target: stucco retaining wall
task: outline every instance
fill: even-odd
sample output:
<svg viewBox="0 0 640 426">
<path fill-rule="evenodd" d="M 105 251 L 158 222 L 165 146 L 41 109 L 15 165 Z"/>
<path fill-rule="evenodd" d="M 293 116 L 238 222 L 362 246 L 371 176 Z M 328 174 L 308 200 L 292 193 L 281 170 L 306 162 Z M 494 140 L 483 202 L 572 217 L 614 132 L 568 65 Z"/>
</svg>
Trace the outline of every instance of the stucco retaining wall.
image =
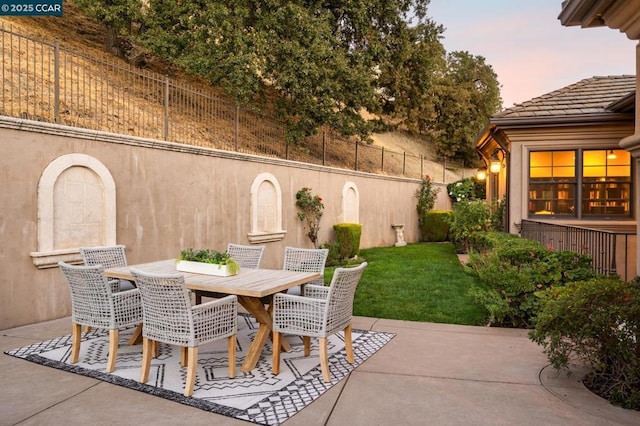
<svg viewBox="0 0 640 426">
<path fill-rule="evenodd" d="M 355 184 L 359 193 L 359 218 L 363 229 L 361 247 L 393 246 L 397 238 L 390 224 L 405 223 L 405 241 L 416 242 L 419 238 L 414 194 L 419 184 L 418 180 L 383 176 L 281 160 L 117 135 L 0 116 L 0 183 L 2 187 L 0 214 L 0 263 L 3 272 L 0 281 L 0 330 L 70 315 L 69 291 L 57 268 L 37 268 L 30 253 L 38 252 L 38 184 L 44 170 L 53 160 L 67 154 L 78 153 L 93 157 L 105 166 L 113 177 L 116 189 L 116 242 L 125 245 L 129 264 L 176 257 L 182 248 L 191 247 L 224 250 L 228 242 L 250 244 L 247 236 L 251 229 L 251 207 L 250 190 L 256 176 L 268 172 L 278 180 L 282 193 L 282 228 L 287 231 L 282 240 L 267 243 L 262 266 L 280 269 L 285 246 L 312 247 L 295 209 L 295 193 L 305 185 L 324 198 L 325 210 L 320 223 L 319 242 L 326 242 L 332 238 L 332 224 L 342 222 L 342 191 L 347 182 Z M 440 193 L 436 208 L 445 209 L 451 207 L 444 188 Z"/>
</svg>

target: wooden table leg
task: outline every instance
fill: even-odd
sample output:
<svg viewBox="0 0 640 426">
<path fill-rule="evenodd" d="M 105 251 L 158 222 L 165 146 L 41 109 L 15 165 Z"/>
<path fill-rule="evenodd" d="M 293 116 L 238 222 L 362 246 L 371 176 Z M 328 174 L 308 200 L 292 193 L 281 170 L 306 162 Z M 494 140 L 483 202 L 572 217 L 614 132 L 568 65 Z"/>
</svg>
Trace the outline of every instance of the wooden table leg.
<svg viewBox="0 0 640 426">
<path fill-rule="evenodd" d="M 283 352 L 289 352 L 291 348 L 291 347 L 288 341 L 282 336 L 280 336 L 280 345 Z M 273 305 L 271 302 L 268 306 L 267 311 L 270 317 L 272 318 L 273 309 Z M 273 334 L 270 330 L 269 338 L 273 341 Z"/>
<path fill-rule="evenodd" d="M 262 352 L 264 345 L 269 334 L 270 328 L 266 325 L 261 323 L 260 327 L 254 339 L 247 352 L 247 354 L 241 368 L 242 372 L 249 372 L 256 367 L 258 361 Z"/>
<path fill-rule="evenodd" d="M 244 296 L 238 296 L 239 303 L 252 315 L 260 322 L 260 326 L 256 335 L 248 350 L 241 368 L 242 372 L 249 372 L 256 366 L 264 347 L 267 338 L 271 334 L 272 319 L 265 307 L 259 298 L 255 298 Z M 281 339 L 281 345 L 286 352 L 291 348 L 285 339 Z"/>
<path fill-rule="evenodd" d="M 290 344 L 288 342 L 284 337 L 285 336 L 281 336 L 280 339 L 280 345 L 283 352 L 289 352 L 291 348 Z M 270 338 L 272 338 L 272 333 L 270 333 Z"/>
<path fill-rule="evenodd" d="M 133 334 L 128 341 L 128 345 L 134 345 L 138 344 L 142 342 L 142 329 L 143 325 L 141 322 L 135 329 Z"/>
</svg>

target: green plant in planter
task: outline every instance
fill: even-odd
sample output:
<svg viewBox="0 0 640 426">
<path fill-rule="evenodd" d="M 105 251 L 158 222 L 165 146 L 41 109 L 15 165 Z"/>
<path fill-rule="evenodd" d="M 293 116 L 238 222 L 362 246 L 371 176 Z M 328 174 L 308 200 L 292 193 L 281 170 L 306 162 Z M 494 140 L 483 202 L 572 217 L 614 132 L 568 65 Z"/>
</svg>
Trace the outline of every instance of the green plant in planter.
<svg viewBox="0 0 640 426">
<path fill-rule="evenodd" d="M 239 270 L 239 266 L 229 254 L 227 251 L 221 252 L 215 250 L 205 249 L 198 249 L 188 248 L 180 252 L 180 255 L 177 261 L 181 260 L 213 264 L 216 264 L 221 266 L 225 265 L 231 274 L 236 274 Z"/>
</svg>

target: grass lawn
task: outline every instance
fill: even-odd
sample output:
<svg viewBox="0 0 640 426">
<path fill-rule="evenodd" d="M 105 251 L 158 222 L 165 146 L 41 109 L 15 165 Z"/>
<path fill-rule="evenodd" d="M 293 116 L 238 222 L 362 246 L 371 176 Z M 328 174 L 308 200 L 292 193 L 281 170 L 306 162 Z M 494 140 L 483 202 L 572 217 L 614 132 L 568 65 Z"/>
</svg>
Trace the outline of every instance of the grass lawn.
<svg viewBox="0 0 640 426">
<path fill-rule="evenodd" d="M 463 271 L 452 244 L 448 243 L 417 243 L 401 247 L 386 247 L 361 250 L 360 256 L 368 261 L 368 266 L 363 275 L 356 291 L 354 306 L 354 315 L 358 316 L 428 322 L 474 325 L 485 325 L 486 312 L 483 307 L 466 293 L 471 284 L 478 284 L 474 278 Z M 326 268 L 327 280 L 332 276 L 334 268 Z"/>
</svg>

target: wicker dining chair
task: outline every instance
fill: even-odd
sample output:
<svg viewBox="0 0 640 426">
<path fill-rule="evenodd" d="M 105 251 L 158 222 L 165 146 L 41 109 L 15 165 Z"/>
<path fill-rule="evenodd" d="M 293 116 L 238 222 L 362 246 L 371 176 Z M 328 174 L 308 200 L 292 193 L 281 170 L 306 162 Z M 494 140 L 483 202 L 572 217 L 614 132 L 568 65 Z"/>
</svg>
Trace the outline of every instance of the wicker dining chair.
<svg viewBox="0 0 640 426">
<path fill-rule="evenodd" d="M 266 246 L 248 246 L 229 243 L 227 248 L 227 252 L 240 267 L 251 268 L 256 269 L 260 267 L 260 263 Z"/>
<path fill-rule="evenodd" d="M 87 266 L 77 266 L 68 264 L 64 262 L 58 262 L 59 267 L 63 273 L 71 291 L 72 313 L 72 344 L 71 363 L 77 363 L 79 355 L 81 338 L 81 326 L 109 329 L 109 345 L 106 372 L 112 372 L 115 368 L 120 328 L 137 325 L 143 322 L 140 292 L 136 289 L 117 292 L 113 292 L 104 271 L 103 267 L 99 265 Z"/>
<path fill-rule="evenodd" d="M 365 262 L 354 268 L 336 268 L 330 286 L 306 285 L 304 297 L 280 293 L 274 295 L 272 304 L 273 310 L 273 351 L 272 370 L 275 375 L 279 374 L 280 362 L 281 334 L 290 334 L 303 336 L 304 350 L 304 356 L 310 356 L 310 337 L 319 337 L 319 355 L 324 382 L 331 382 L 328 363 L 327 342 L 327 337 L 343 330 L 347 360 L 351 365 L 354 361 L 351 333 L 352 329 L 353 301 L 357 285 L 367 264 Z"/>
<path fill-rule="evenodd" d="M 151 361 L 157 342 L 181 346 L 181 365 L 187 367 L 187 372 L 184 395 L 190 397 L 194 391 L 198 357 L 198 347 L 203 344 L 221 339 L 227 338 L 228 354 L 228 371 L 230 379 L 236 375 L 237 296 L 231 295 L 201 304 L 192 306 L 189 293 L 185 286 L 184 276 L 180 274 L 161 275 L 145 273 L 131 268 L 136 284 L 141 293 L 144 324 L 142 332 L 143 338 L 143 356 L 140 382 L 147 383 Z"/>
<path fill-rule="evenodd" d="M 329 249 L 309 249 L 289 247 L 285 247 L 283 270 L 287 270 L 301 272 L 316 272 L 320 273 L 321 277 L 306 284 L 289 289 L 288 293 L 293 295 L 304 294 L 305 286 L 309 284 L 324 286 L 324 270 Z"/>
<path fill-rule="evenodd" d="M 127 267 L 127 262 L 124 245 L 113 245 L 109 246 L 81 247 L 80 253 L 86 266 L 100 265 L 106 269 L 116 267 Z M 134 288 L 132 284 L 125 280 L 113 279 L 109 281 L 112 286 L 112 291 L 116 292 L 122 290 Z"/>
</svg>

